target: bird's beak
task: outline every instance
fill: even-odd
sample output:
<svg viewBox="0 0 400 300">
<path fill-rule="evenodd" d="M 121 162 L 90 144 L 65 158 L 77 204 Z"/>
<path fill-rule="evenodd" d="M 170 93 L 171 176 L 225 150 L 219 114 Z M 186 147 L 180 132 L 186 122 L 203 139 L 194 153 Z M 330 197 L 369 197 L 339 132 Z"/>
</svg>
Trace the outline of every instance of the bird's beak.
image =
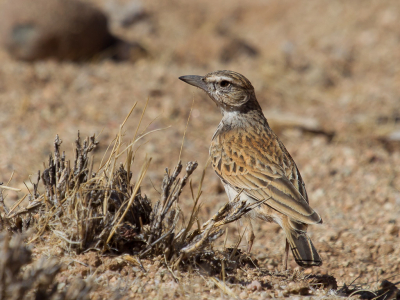
<svg viewBox="0 0 400 300">
<path fill-rule="evenodd" d="M 205 91 L 208 91 L 206 83 L 203 81 L 204 77 L 203 76 L 191 75 L 185 75 L 187 76 L 183 76 L 179 77 L 179 79 L 189 84 L 199 88 Z"/>
</svg>

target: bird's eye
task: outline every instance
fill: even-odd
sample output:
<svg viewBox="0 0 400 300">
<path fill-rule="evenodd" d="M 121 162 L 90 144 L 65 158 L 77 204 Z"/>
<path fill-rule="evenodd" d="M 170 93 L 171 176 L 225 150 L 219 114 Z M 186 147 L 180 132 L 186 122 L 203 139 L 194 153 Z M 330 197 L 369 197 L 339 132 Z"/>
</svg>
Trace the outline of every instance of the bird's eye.
<svg viewBox="0 0 400 300">
<path fill-rule="evenodd" d="M 221 81 L 220 84 L 221 87 L 228 87 L 230 84 L 230 82 L 225 80 L 223 81 Z"/>
</svg>

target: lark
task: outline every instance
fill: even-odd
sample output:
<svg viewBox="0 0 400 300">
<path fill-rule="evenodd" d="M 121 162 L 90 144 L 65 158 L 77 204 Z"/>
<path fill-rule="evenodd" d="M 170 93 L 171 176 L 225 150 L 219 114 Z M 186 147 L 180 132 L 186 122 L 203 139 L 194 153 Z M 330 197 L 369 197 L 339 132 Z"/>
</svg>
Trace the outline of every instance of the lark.
<svg viewBox="0 0 400 300">
<path fill-rule="evenodd" d="M 296 263 L 303 267 L 321 266 L 322 261 L 310 238 L 307 234 L 308 225 L 322 223 L 321 217 L 310 207 L 304 182 L 293 159 L 283 144 L 272 130 L 269 125 L 256 98 L 254 89 L 250 81 L 242 75 L 236 72 L 224 70 L 210 73 L 204 76 L 191 75 L 178 77 L 184 82 L 204 90 L 220 109 L 223 117 L 213 136 L 209 152 L 214 170 L 221 179 L 230 202 L 237 197 L 252 204 L 261 203 L 244 218 L 248 226 L 248 249 L 250 253 L 255 237 L 251 220 L 258 219 L 279 224 L 282 228 L 286 236 L 286 244 L 283 262 L 284 269 L 287 269 L 288 254 L 290 245 Z"/>
</svg>

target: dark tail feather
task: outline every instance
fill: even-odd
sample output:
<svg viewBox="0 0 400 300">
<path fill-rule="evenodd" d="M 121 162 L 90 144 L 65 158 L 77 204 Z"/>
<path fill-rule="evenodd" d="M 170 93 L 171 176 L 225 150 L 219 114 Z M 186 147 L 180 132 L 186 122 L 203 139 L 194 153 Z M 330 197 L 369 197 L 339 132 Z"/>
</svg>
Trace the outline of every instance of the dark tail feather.
<svg viewBox="0 0 400 300">
<path fill-rule="evenodd" d="M 319 255 L 307 233 L 304 232 L 300 233 L 292 229 L 286 232 L 288 242 L 289 242 L 293 255 L 297 264 L 303 267 L 307 267 L 318 266 L 322 265 L 322 260 Z"/>
</svg>

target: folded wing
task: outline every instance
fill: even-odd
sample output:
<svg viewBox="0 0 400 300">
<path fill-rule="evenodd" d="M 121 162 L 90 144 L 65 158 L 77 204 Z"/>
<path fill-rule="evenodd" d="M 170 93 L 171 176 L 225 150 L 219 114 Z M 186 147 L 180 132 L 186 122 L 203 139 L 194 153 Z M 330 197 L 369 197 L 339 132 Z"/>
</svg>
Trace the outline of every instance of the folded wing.
<svg viewBox="0 0 400 300">
<path fill-rule="evenodd" d="M 217 174 L 227 183 L 239 191 L 243 189 L 243 193 L 256 200 L 260 201 L 268 199 L 265 204 L 286 215 L 293 220 L 307 224 L 321 223 L 322 221 L 320 217 L 309 205 L 303 181 L 293 160 L 287 152 L 282 143 L 275 139 L 269 140 L 271 144 L 262 145 L 258 140 L 252 141 L 258 137 L 252 136 L 239 143 L 232 139 L 239 135 L 232 135 L 233 138 L 225 137 L 223 138 L 224 143 L 213 142 L 210 151 L 213 166 Z"/>
</svg>

